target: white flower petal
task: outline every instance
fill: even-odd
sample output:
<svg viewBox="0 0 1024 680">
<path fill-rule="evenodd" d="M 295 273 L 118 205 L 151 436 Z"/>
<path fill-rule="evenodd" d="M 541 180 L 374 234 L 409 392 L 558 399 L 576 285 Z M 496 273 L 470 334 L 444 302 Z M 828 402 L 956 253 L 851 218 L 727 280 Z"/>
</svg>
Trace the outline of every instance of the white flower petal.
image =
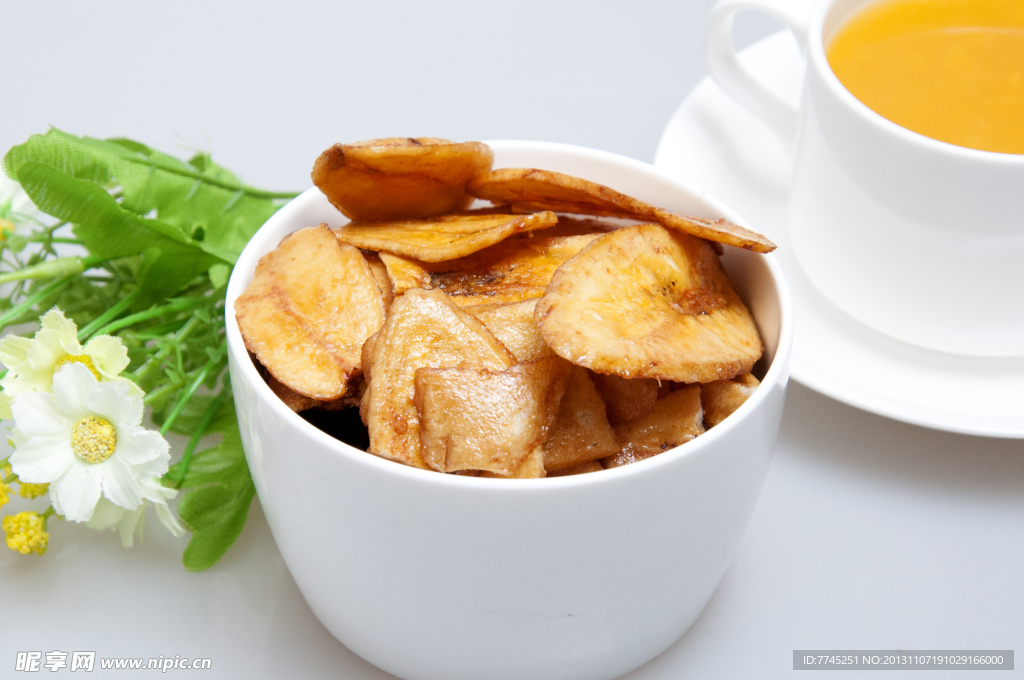
<svg viewBox="0 0 1024 680">
<path fill-rule="evenodd" d="M 157 515 L 163 525 L 167 528 L 170 533 L 176 537 L 182 537 L 185 532 L 184 528 L 178 521 L 169 507 L 165 504 L 154 504 Z"/>
<path fill-rule="evenodd" d="M 16 395 L 11 406 L 12 415 L 18 429 L 28 437 L 37 436 L 54 436 L 67 432 L 69 436 L 73 423 L 54 410 L 54 399 L 52 395 L 44 393 L 27 393 Z"/>
<path fill-rule="evenodd" d="M 132 473 L 136 479 L 144 479 L 154 477 L 161 477 L 169 470 L 169 454 L 164 454 L 153 460 L 137 465 L 130 465 Z"/>
<path fill-rule="evenodd" d="M 142 539 L 144 524 L 144 505 L 140 505 L 136 510 L 127 512 L 119 523 L 118 528 L 120 534 L 123 547 L 128 548 L 133 547 L 133 538 L 136 533 Z"/>
<path fill-rule="evenodd" d="M 144 408 L 141 399 L 128 396 L 128 386 L 119 381 L 96 383 L 95 387 L 82 403 L 93 413 L 104 418 L 119 428 L 126 426 L 138 426 L 141 422 Z"/>
<path fill-rule="evenodd" d="M 75 421 L 79 418 L 88 415 L 87 399 L 96 389 L 99 383 L 88 368 L 81 363 L 73 362 L 62 366 L 58 372 L 54 374 L 53 379 L 54 408 L 64 416 Z"/>
<path fill-rule="evenodd" d="M 47 333 L 47 338 L 55 338 L 57 346 L 63 347 L 68 354 L 81 354 L 81 347 L 77 339 L 77 327 L 73 321 L 67 319 L 59 308 L 54 307 L 41 317 L 40 324 L 41 329 L 34 338 L 38 339 L 41 332 Z"/>
<path fill-rule="evenodd" d="M 71 450 L 69 438 L 66 442 L 62 437 L 32 437 L 17 449 L 10 457 L 11 469 L 22 480 L 29 483 L 51 483 L 60 478 L 75 464 L 76 458 Z"/>
<path fill-rule="evenodd" d="M 103 495 L 115 504 L 129 510 L 135 510 L 142 502 L 141 491 L 137 480 L 132 471 L 126 463 L 115 455 L 94 467 L 101 468 L 102 487 Z"/>
<path fill-rule="evenodd" d="M 144 498 L 156 504 L 166 504 L 167 501 L 175 498 L 179 490 L 162 485 L 157 477 L 150 477 L 142 479 L 140 486 Z"/>
<path fill-rule="evenodd" d="M 103 485 L 99 465 L 81 462 L 72 465 L 62 478 L 51 484 L 51 498 L 56 497 L 66 519 L 78 522 L 84 522 L 90 519 L 100 497 Z"/>
<path fill-rule="evenodd" d="M 91 338 L 84 347 L 84 351 L 92 360 L 94 365 L 101 374 L 108 379 L 112 379 L 122 372 L 129 364 L 127 349 L 119 338 L 107 335 Z"/>
<path fill-rule="evenodd" d="M 13 413 L 11 410 L 11 406 L 13 403 L 13 399 L 4 392 L 0 392 L 0 420 L 13 420 Z"/>
<path fill-rule="evenodd" d="M 51 370 L 56 362 L 69 354 L 63 347 L 61 334 L 54 330 L 41 330 L 36 333 L 26 354 L 27 362 L 30 367 L 35 370 Z"/>
<path fill-rule="evenodd" d="M 0 339 L 0 361 L 9 368 L 13 368 L 27 361 L 27 352 L 32 343 L 31 339 L 15 335 L 8 335 Z"/>
<path fill-rule="evenodd" d="M 86 526 L 92 529 L 100 531 L 111 528 L 122 520 L 129 511 L 115 505 L 108 500 L 101 497 L 97 503 L 91 518 L 86 522 Z"/>
<path fill-rule="evenodd" d="M 118 438 L 115 455 L 133 466 L 158 461 L 163 457 L 169 462 L 169 444 L 157 431 L 132 427 L 120 427 L 118 431 Z"/>
</svg>

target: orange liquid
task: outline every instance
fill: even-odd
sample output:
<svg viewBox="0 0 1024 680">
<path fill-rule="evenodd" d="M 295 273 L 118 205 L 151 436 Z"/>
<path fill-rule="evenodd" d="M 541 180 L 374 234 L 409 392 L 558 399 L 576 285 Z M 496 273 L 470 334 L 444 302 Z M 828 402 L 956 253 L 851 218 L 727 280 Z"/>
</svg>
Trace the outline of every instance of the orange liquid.
<svg viewBox="0 0 1024 680">
<path fill-rule="evenodd" d="M 883 0 L 864 9 L 842 25 L 827 47 L 827 58 L 834 72 L 846 88 L 863 103 L 887 119 L 923 135 L 960 146 L 1003 153 L 1024 154 L 1024 0 Z"/>
</svg>

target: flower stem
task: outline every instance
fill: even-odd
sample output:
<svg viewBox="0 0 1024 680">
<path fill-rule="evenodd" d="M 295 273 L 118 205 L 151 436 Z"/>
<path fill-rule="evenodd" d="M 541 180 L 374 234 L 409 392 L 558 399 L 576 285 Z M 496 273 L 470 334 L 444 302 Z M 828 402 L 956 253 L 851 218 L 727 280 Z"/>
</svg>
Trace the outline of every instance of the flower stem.
<svg viewBox="0 0 1024 680">
<path fill-rule="evenodd" d="M 95 334 L 111 334 L 123 328 L 145 320 L 167 314 L 185 311 L 198 308 L 216 302 L 213 298 L 205 297 L 198 297 L 194 298 L 182 298 L 165 305 L 153 307 L 148 310 L 131 315 L 113 322 L 99 329 Z"/>
<path fill-rule="evenodd" d="M 74 256 L 72 257 L 62 257 L 50 260 L 46 260 L 37 264 L 20 268 L 0 275 L 0 284 L 12 281 L 30 279 L 50 279 L 77 275 L 103 262 L 107 259 L 99 256 L 80 257 Z"/>
<path fill-rule="evenodd" d="M 4 327 L 12 320 L 17 318 L 24 312 L 30 309 L 39 302 L 54 292 L 71 282 L 78 274 L 72 274 L 49 284 L 37 291 L 31 296 L 21 303 L 0 316 L 0 330 Z"/>
<path fill-rule="evenodd" d="M 174 488 L 180 488 L 187 473 L 193 453 L 213 418 L 227 399 L 229 394 L 228 390 L 223 388 L 204 413 L 200 422 L 191 437 L 180 461 L 175 467 L 174 474 L 165 476 L 165 481 L 169 482 Z"/>
<path fill-rule="evenodd" d="M 138 383 L 144 378 L 153 367 L 158 365 L 170 352 L 172 347 L 178 345 L 192 333 L 200 322 L 200 318 L 192 315 L 187 321 L 183 327 L 173 336 L 172 343 L 168 345 L 149 358 L 137 369 L 131 375 L 132 380 Z"/>
<path fill-rule="evenodd" d="M 78 331 L 78 340 L 81 342 L 92 336 L 96 331 L 128 309 L 141 292 L 141 289 L 136 289 L 120 300 L 98 317 Z"/>
<path fill-rule="evenodd" d="M 17 481 L 18 479 L 17 475 L 13 473 L 12 474 L 1 480 L 0 479 L 0 483 L 7 484 L 8 484 L 13 481 Z"/>
<path fill-rule="evenodd" d="M 203 366 L 193 380 L 167 417 L 160 429 L 160 434 L 165 435 L 180 414 L 184 407 L 215 366 L 220 363 L 211 361 Z"/>
</svg>

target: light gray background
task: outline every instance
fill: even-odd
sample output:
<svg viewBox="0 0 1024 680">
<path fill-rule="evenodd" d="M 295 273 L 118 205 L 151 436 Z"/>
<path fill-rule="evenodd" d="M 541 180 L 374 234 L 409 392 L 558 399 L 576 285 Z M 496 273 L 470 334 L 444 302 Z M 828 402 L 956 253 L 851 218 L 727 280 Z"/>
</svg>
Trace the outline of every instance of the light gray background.
<svg viewBox="0 0 1024 680">
<path fill-rule="evenodd" d="M 258 187 L 298 190 L 308 187 L 311 162 L 330 143 L 386 136 L 425 135 L 464 139 L 516 138 L 558 141 L 595 147 L 650 161 L 664 125 L 686 94 L 705 74 L 700 39 L 711 1 L 639 2 L 352 2 L 0 3 L 0 148 L 4 149 L 51 125 L 79 134 L 132 137 L 182 156 L 200 147 Z M 793 384 L 773 465 L 752 523 L 720 588 L 695 626 L 665 654 L 628 677 L 632 679 L 789 677 L 795 648 L 996 648 L 1024 650 L 1024 449 L 1021 441 L 993 440 L 934 432 L 867 414 Z M 257 503 L 241 540 L 220 565 L 201 575 L 183 573 L 178 560 L 183 545 L 152 524 L 142 546 L 123 552 L 114 534 L 100 535 L 54 522 L 48 556 L 27 558 L 0 550 L 0 677 L 12 676 L 16 651 L 95 650 L 99 655 L 212 657 L 217 678 L 387 677 L 348 652 L 315 621 L 278 556 Z M 737 43 L 743 46 L 773 29 L 771 21 L 750 18 L 737 26 Z M 877 677 L 871 673 L 801 673 L 797 677 Z M 923 672 L 901 672 L 899 678 L 935 677 Z"/>
</svg>

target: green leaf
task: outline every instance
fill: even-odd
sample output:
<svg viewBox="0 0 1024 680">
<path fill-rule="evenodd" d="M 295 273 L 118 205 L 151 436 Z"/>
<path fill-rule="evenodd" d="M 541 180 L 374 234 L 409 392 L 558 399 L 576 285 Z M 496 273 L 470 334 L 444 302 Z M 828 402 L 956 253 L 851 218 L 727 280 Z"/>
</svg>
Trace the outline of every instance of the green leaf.
<svg viewBox="0 0 1024 680">
<path fill-rule="evenodd" d="M 203 487 L 185 494 L 178 506 L 179 516 L 192 531 L 192 537 L 183 554 L 182 561 L 187 570 L 202 571 L 212 566 L 224 555 L 240 534 L 244 526 L 255 490 L 250 480 L 247 486 L 234 489 L 219 485 Z"/>
<path fill-rule="evenodd" d="M 101 140 L 71 135 L 52 128 L 46 135 L 35 135 L 23 144 L 11 149 L 3 161 L 9 176 L 20 180 L 23 166 L 29 162 L 39 162 L 53 167 L 70 176 L 107 186 L 120 184 L 123 206 L 139 215 L 148 215 L 154 211 L 162 222 L 173 226 L 189 241 L 225 262 L 233 263 L 255 231 L 279 208 L 278 199 L 289 198 L 295 194 L 261 191 L 245 185 L 234 175 L 215 163 L 206 154 L 198 154 L 188 163 L 154 150 L 140 143 L 125 139 Z"/>
<path fill-rule="evenodd" d="M 193 536 L 183 556 L 183 562 L 189 570 L 198 571 L 213 565 L 230 547 L 237 538 L 244 525 L 255 490 L 245 459 L 233 403 L 229 401 L 225 403 L 209 426 L 208 433 L 221 433 L 222 441 L 218 445 L 194 454 L 181 486 L 190 489 L 182 498 L 178 506 L 178 513 L 183 522 L 192 530 Z"/>
<path fill-rule="evenodd" d="M 74 231 L 92 254 L 112 259 L 144 253 L 137 275 L 143 295 L 136 300 L 136 308 L 145 308 L 156 300 L 176 293 L 193 278 L 209 269 L 218 259 L 195 246 L 174 226 L 157 219 L 142 218 L 123 209 L 107 191 L 93 182 L 73 177 L 52 166 L 34 161 L 26 161 L 19 167 L 19 182 L 40 209 L 61 220 L 74 223 Z"/>
</svg>

